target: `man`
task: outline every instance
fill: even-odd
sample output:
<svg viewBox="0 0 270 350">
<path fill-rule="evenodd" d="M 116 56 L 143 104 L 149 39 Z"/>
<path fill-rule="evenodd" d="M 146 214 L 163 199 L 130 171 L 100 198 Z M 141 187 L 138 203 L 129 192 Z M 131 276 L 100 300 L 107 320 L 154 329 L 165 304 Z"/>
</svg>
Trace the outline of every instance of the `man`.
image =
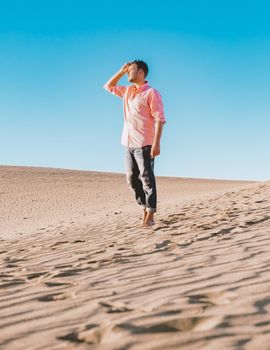
<svg viewBox="0 0 270 350">
<path fill-rule="evenodd" d="M 148 72 L 148 66 L 143 60 L 137 60 L 124 64 L 120 70 L 102 87 L 118 97 L 123 98 L 124 112 L 124 125 L 122 133 L 121 144 L 125 146 L 125 161 L 126 179 L 129 186 L 135 193 L 135 197 L 137 202 L 143 209 L 142 227 L 149 227 L 155 225 L 154 216 L 156 209 L 157 197 L 156 184 L 154 172 L 154 158 L 160 154 L 160 142 L 163 126 L 166 123 L 161 95 L 155 88 L 151 87 L 146 79 Z M 126 74 L 128 75 L 128 81 L 133 83 L 133 85 L 127 86 L 116 85 L 120 78 Z"/>
</svg>

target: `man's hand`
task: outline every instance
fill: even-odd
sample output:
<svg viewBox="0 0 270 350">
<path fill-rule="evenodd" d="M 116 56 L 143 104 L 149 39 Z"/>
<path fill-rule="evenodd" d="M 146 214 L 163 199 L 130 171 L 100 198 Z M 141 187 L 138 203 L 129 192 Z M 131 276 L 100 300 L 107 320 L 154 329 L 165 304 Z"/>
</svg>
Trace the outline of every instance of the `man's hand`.
<svg viewBox="0 0 270 350">
<path fill-rule="evenodd" d="M 160 154 L 160 144 L 158 143 L 153 143 L 153 144 L 151 148 L 151 153 L 150 153 L 152 158 L 154 158 L 158 155 Z"/>
<path fill-rule="evenodd" d="M 117 73 L 111 78 L 108 81 L 104 86 L 106 89 L 110 87 L 114 86 L 118 83 L 119 79 L 121 79 L 127 72 L 128 74 L 128 68 L 131 63 L 125 63 Z"/>
<path fill-rule="evenodd" d="M 151 149 L 151 157 L 153 158 L 158 155 L 160 154 L 160 141 L 163 127 L 163 123 L 159 121 L 157 121 L 155 125 L 155 135 L 153 143 Z"/>
<path fill-rule="evenodd" d="M 129 72 L 128 71 L 128 70 L 130 63 L 126 63 L 121 67 L 120 71 L 123 75 Z"/>
</svg>

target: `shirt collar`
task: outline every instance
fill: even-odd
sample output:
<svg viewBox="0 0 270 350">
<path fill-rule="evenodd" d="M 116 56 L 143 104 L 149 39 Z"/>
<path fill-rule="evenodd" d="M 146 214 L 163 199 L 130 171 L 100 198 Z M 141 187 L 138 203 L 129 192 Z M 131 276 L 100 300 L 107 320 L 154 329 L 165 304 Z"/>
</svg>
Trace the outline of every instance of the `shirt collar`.
<svg viewBox="0 0 270 350">
<path fill-rule="evenodd" d="M 136 88 L 136 91 L 143 91 L 149 87 L 149 83 L 146 79 L 145 82 L 145 83 L 138 88 L 137 88 L 135 84 L 132 85 Z"/>
</svg>

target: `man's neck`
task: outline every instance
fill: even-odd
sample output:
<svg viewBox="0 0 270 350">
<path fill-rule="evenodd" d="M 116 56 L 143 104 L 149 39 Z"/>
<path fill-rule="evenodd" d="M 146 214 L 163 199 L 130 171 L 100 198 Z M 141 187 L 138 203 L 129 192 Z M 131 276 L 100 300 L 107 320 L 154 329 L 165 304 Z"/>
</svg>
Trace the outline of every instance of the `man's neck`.
<svg viewBox="0 0 270 350">
<path fill-rule="evenodd" d="M 146 83 L 146 79 L 145 81 L 139 82 L 137 84 L 137 82 L 133 84 L 138 88 Z"/>
</svg>

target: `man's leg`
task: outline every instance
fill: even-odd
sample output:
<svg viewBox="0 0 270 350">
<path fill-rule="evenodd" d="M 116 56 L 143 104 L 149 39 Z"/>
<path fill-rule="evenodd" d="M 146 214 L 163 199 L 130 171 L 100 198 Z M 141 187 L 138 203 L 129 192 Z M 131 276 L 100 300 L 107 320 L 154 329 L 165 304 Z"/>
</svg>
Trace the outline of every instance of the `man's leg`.
<svg viewBox="0 0 270 350">
<path fill-rule="evenodd" d="M 141 223 L 142 226 L 144 226 L 148 213 L 145 208 L 143 211 L 143 215 Z"/>
<path fill-rule="evenodd" d="M 130 148 L 126 147 L 125 156 L 125 162 L 126 180 L 129 187 L 129 188 L 133 190 L 135 194 L 135 198 L 137 202 L 144 210 L 143 220 L 143 222 L 147 214 L 145 208 L 146 210 L 146 203 L 145 194 L 141 180 L 139 178 L 140 173 L 139 170 L 138 166 L 133 153 L 134 148 Z"/>
<path fill-rule="evenodd" d="M 139 177 L 141 180 L 143 188 L 145 195 L 145 200 L 146 212 L 147 212 L 144 223 L 148 226 L 154 225 L 154 214 L 156 211 L 157 194 L 156 187 L 156 183 L 154 173 L 154 158 L 151 158 L 151 145 L 140 148 L 136 149 L 134 152 L 134 156 L 138 165 L 139 170 L 140 174 Z"/>
</svg>

